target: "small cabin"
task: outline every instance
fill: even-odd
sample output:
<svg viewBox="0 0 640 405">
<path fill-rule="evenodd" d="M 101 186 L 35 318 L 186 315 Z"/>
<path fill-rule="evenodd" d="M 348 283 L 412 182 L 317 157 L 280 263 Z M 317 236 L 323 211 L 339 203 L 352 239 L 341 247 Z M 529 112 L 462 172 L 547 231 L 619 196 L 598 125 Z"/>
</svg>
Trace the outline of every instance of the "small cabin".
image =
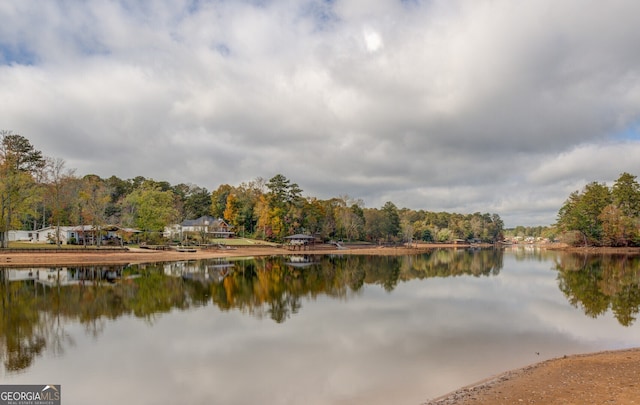
<svg viewBox="0 0 640 405">
<path fill-rule="evenodd" d="M 304 234 L 296 234 L 289 236 L 285 237 L 285 240 L 287 240 L 287 245 L 293 250 L 298 250 L 307 249 L 309 245 L 314 244 L 315 239 L 313 236 Z"/>
</svg>

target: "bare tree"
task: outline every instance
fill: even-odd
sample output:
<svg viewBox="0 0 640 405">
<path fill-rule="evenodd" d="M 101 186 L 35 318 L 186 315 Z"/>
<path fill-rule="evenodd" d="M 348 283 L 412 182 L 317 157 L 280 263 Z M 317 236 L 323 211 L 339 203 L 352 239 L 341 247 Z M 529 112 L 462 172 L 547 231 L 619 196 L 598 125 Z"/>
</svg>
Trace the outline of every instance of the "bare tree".
<svg viewBox="0 0 640 405">
<path fill-rule="evenodd" d="M 59 247 L 61 243 L 60 231 L 60 227 L 63 221 L 69 222 L 69 218 L 73 209 L 73 205 L 76 196 L 75 187 L 75 170 L 65 170 L 65 161 L 60 158 L 54 159 L 48 158 L 46 161 L 46 178 L 48 187 L 48 197 L 51 208 L 51 218 L 52 224 L 55 224 L 55 242 Z"/>
</svg>

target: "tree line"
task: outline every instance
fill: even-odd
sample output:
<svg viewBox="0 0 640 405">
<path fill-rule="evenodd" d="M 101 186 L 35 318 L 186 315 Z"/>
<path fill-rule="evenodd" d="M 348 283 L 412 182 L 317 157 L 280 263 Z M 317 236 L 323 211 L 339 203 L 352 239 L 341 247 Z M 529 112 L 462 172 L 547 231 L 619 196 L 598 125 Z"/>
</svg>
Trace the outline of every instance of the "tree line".
<svg viewBox="0 0 640 405">
<path fill-rule="evenodd" d="M 627 246 L 640 246 L 640 186 L 635 176 L 624 171 L 614 183 L 612 187 L 608 187 L 605 183 L 593 182 L 586 185 L 582 191 L 573 191 L 558 212 L 556 227 L 564 234 L 564 240 L 573 245 L 583 245 L 620 247 Z"/>
<path fill-rule="evenodd" d="M 9 131 L 0 131 L 0 240 L 2 247 L 8 247 L 8 233 L 10 229 L 35 230 L 50 226 L 56 227 L 83 224 L 99 229 L 106 224 L 140 229 L 147 241 L 159 241 L 165 226 L 206 215 L 222 218 L 230 224 L 237 235 L 281 242 L 284 237 L 296 233 L 312 234 L 324 239 L 389 243 L 421 241 L 446 242 L 458 239 L 492 242 L 502 239 L 503 223 L 497 214 L 482 213 L 464 214 L 398 208 L 391 200 L 379 208 L 366 208 L 362 200 L 345 195 L 324 200 L 303 195 L 303 189 L 280 173 L 267 180 L 260 177 L 236 186 L 224 184 L 212 191 L 198 185 L 181 183 L 176 185 L 140 176 L 126 180 L 114 176 L 103 178 L 93 174 L 77 176 L 74 169 L 67 168 L 63 159 L 46 157 L 24 137 Z"/>
</svg>

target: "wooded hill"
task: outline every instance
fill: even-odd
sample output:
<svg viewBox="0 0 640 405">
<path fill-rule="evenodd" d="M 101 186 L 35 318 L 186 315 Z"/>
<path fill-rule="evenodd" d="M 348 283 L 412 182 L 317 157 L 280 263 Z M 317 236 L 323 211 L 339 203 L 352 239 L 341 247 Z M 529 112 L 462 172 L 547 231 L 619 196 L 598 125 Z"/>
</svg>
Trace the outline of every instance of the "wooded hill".
<svg viewBox="0 0 640 405">
<path fill-rule="evenodd" d="M 574 191 L 559 210 L 557 224 L 558 229 L 563 232 L 565 241 L 574 245 L 607 246 L 640 246 L 640 187 L 635 176 L 625 172 L 609 188 L 605 183 L 592 182 L 586 185 L 582 191 Z"/>
<path fill-rule="evenodd" d="M 24 137 L 8 131 L 0 131 L 0 225 L 2 246 L 7 247 L 9 229 L 33 230 L 50 226 L 76 225 L 83 224 L 99 227 L 107 224 L 136 228 L 143 231 L 147 241 L 159 241 L 165 226 L 206 215 L 223 218 L 232 226 L 236 235 L 280 241 L 286 236 L 297 233 L 312 234 L 324 239 L 349 240 L 360 240 L 395 243 L 419 240 L 445 242 L 457 239 L 491 242 L 502 239 L 503 223 L 497 214 L 482 213 L 464 214 L 398 208 L 391 200 L 379 208 L 366 208 L 361 200 L 344 195 L 325 200 L 303 195 L 303 190 L 280 173 L 267 180 L 260 178 L 235 186 L 224 184 L 211 192 L 200 186 L 182 183 L 177 185 L 140 176 L 125 180 L 114 176 L 104 178 L 91 174 L 77 177 L 75 170 L 66 168 L 64 160 L 45 157 Z"/>
</svg>

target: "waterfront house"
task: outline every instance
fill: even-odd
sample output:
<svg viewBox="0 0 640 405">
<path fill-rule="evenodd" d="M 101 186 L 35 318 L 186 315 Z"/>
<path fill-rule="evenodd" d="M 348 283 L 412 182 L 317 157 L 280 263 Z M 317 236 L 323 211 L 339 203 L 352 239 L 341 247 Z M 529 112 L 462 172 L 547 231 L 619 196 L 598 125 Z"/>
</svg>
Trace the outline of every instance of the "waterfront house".
<svg viewBox="0 0 640 405">
<path fill-rule="evenodd" d="M 234 234 L 232 227 L 221 218 L 216 218 L 209 216 L 203 216 L 199 218 L 191 220 L 185 220 L 179 224 L 174 224 L 166 227 L 164 231 L 164 236 L 169 239 L 183 240 L 186 235 L 190 234 L 215 238 L 228 238 L 233 236 Z"/>
</svg>

